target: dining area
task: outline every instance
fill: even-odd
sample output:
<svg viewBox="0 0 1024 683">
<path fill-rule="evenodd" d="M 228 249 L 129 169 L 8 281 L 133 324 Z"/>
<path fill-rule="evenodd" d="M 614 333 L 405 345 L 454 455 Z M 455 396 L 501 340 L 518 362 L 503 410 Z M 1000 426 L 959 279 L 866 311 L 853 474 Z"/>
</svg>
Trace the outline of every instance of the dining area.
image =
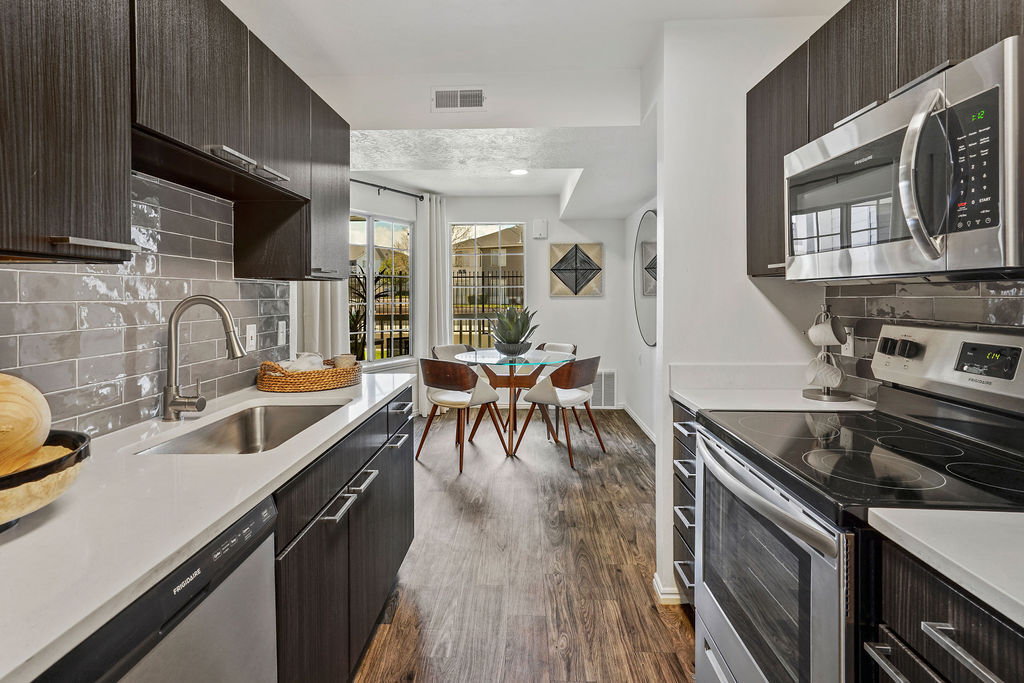
<svg viewBox="0 0 1024 683">
<path fill-rule="evenodd" d="M 419 360 L 420 378 L 431 406 L 415 453 L 418 461 L 435 419 L 443 411 L 455 411 L 456 427 L 455 439 L 461 473 L 464 467 L 466 443 L 472 443 L 485 419 L 491 423 L 504 455 L 509 458 L 518 458 L 526 431 L 536 415 L 543 421 L 547 439 L 559 447 L 563 440 L 570 468 L 576 467 L 571 431 L 573 422 L 579 432 L 586 431 L 580 413 L 584 411 L 602 452 L 607 453 L 591 403 L 593 388 L 600 364 L 600 357 L 578 358 L 576 343 L 544 342 L 531 349 L 526 335 L 510 349 L 497 342 L 494 348 L 475 348 L 466 344 L 435 345 L 431 350 L 431 357 Z M 525 416 L 520 415 L 521 408 L 526 410 Z"/>
</svg>

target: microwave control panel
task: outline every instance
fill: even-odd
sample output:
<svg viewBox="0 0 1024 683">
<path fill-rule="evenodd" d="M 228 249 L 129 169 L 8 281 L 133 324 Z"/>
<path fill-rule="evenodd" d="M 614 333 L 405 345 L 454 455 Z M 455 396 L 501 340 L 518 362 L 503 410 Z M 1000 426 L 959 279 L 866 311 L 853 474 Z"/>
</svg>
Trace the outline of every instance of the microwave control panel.
<svg viewBox="0 0 1024 683">
<path fill-rule="evenodd" d="M 948 108 L 949 134 L 953 156 L 953 190 L 951 198 L 949 228 L 953 232 L 997 227 L 1000 223 L 999 87 L 996 87 Z"/>
</svg>

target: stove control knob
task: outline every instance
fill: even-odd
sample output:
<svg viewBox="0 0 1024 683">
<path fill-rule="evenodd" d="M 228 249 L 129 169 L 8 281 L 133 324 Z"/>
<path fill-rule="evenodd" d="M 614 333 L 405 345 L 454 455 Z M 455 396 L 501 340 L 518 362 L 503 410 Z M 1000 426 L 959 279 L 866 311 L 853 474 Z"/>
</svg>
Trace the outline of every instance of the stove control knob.
<svg viewBox="0 0 1024 683">
<path fill-rule="evenodd" d="M 900 339 L 897 345 L 896 354 L 907 359 L 911 359 L 919 355 L 921 348 L 920 344 L 909 339 Z"/>
</svg>

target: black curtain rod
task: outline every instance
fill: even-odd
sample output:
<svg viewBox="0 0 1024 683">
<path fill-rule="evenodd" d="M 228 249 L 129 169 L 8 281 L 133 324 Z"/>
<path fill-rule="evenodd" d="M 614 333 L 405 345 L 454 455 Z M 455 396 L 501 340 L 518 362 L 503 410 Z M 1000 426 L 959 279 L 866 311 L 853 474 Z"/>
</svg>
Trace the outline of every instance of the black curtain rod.
<svg viewBox="0 0 1024 683">
<path fill-rule="evenodd" d="M 372 187 L 377 189 L 378 195 L 383 191 L 387 191 L 404 195 L 415 198 L 422 202 L 424 199 L 424 195 L 412 193 L 406 191 L 356 179 L 351 179 L 351 183 L 356 183 Z"/>
</svg>

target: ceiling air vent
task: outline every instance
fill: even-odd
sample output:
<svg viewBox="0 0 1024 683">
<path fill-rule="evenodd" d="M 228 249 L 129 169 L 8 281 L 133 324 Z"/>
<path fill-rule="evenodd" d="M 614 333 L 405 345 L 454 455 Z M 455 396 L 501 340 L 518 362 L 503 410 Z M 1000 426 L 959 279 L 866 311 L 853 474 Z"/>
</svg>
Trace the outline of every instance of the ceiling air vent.
<svg viewBox="0 0 1024 683">
<path fill-rule="evenodd" d="M 486 100 L 483 89 L 479 87 L 463 86 L 459 87 L 436 87 L 432 89 L 431 112 L 449 112 L 486 111 L 484 104 Z"/>
</svg>

